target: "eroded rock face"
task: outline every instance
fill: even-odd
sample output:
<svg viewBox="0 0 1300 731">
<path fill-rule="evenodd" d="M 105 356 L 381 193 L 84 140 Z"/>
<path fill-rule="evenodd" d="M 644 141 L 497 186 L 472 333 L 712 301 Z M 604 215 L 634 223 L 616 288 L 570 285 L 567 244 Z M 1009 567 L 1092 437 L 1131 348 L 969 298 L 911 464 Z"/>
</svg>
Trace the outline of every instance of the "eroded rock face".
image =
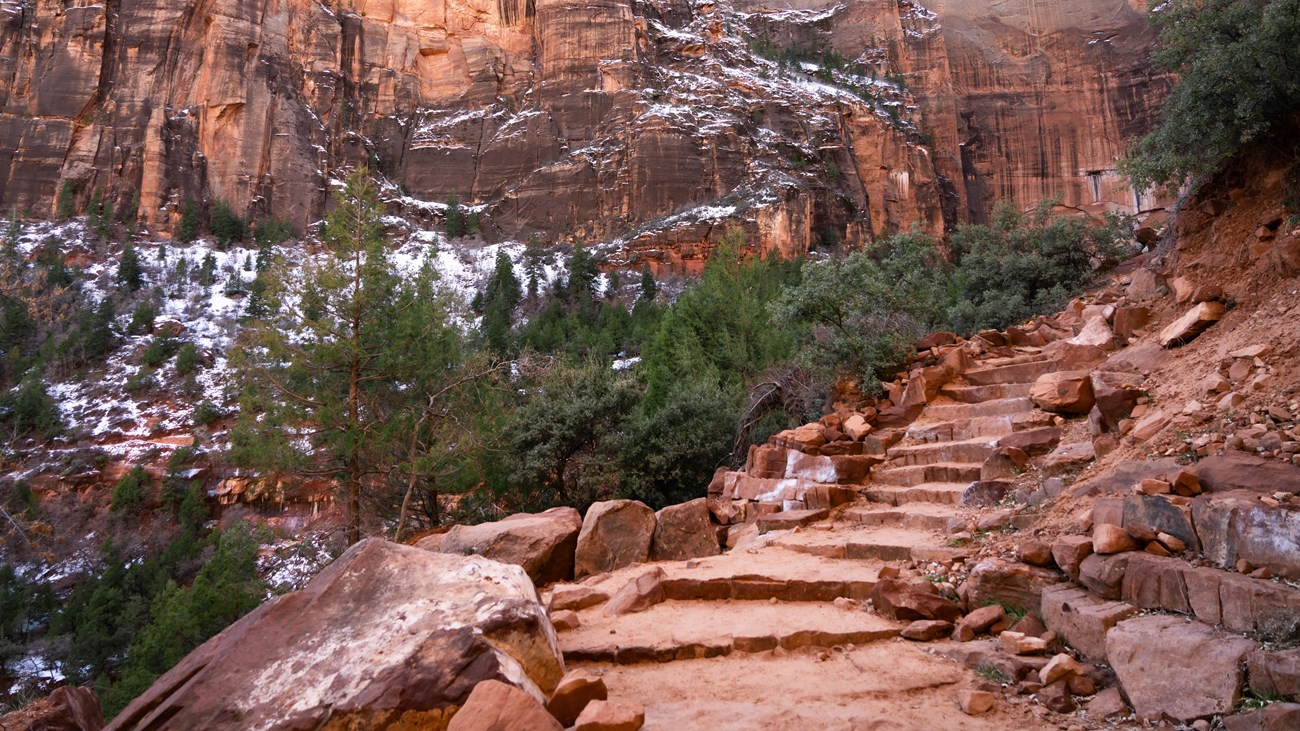
<svg viewBox="0 0 1300 731">
<path fill-rule="evenodd" d="M 442 730 L 481 680 L 499 680 L 544 701 L 565 673 L 555 634 L 532 584 L 522 568 L 478 557 L 436 553 L 372 538 L 355 545 L 301 590 L 269 601 L 191 653 L 114 719 L 109 729 L 166 728 L 222 729 L 383 728 L 399 725 Z"/>
<path fill-rule="evenodd" d="M 343 6 L 306 0 L 124 0 L 108 6 L 36 2 L 5 15 L 0 32 L 0 206 L 50 214 L 59 188 L 68 182 L 83 203 L 98 188 L 118 207 L 139 192 L 141 215 L 152 225 L 175 223 L 185 199 L 223 200 L 258 220 L 282 217 L 301 228 L 322 215 L 330 179 L 342 166 L 368 161 L 418 199 L 443 200 L 451 193 L 487 205 L 483 216 L 489 236 L 574 232 L 593 238 L 624 237 L 626 253 L 663 268 L 698 271 L 730 221 L 742 224 L 755 248 L 793 255 L 838 242 L 852 245 L 917 223 L 932 234 L 957 219 L 982 219 L 997 199 L 1030 203 L 1050 196 L 1072 206 L 1130 208 L 1134 195 L 1112 171 L 1124 139 L 1146 128 L 1166 84 L 1145 65 L 1153 35 L 1133 2 L 1055 0 L 1024 15 L 992 0 L 913 3 L 813 0 L 801 12 L 741 14 L 774 8 L 767 2 L 711 3 L 585 1 L 358 0 Z M 779 47 L 832 48 L 878 82 L 818 84 L 801 70 L 788 77 L 747 48 L 746 36 L 769 37 Z"/>
</svg>

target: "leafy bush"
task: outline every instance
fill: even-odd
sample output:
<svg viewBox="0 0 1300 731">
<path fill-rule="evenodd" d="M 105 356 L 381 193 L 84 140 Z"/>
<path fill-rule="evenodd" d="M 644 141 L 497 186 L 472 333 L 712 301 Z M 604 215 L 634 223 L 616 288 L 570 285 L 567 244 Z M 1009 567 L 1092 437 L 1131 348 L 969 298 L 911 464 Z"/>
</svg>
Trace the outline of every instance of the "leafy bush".
<svg viewBox="0 0 1300 731">
<path fill-rule="evenodd" d="M 128 334 L 135 335 L 145 334 L 151 332 L 157 315 L 157 306 L 151 301 L 146 301 L 137 305 L 132 312 L 132 315 L 127 327 Z"/>
<path fill-rule="evenodd" d="M 886 239 L 868 251 L 854 252 L 842 260 L 806 264 L 800 284 L 786 289 L 770 309 L 780 328 L 794 330 L 807 324 L 805 358 L 809 365 L 821 370 L 842 370 L 860 375 L 863 385 L 869 390 L 877 386 L 884 373 L 898 365 L 907 346 L 943 320 L 948 271 L 932 238 L 915 231 Z"/>
<path fill-rule="evenodd" d="M 254 238 L 261 246 L 275 245 L 290 239 L 294 234 L 292 223 L 286 219 L 273 219 L 258 224 L 255 230 Z"/>
<path fill-rule="evenodd" d="M 1217 172 L 1243 145 L 1264 138 L 1300 106 L 1300 0 L 1170 0 L 1151 12 L 1151 23 L 1160 29 L 1161 49 L 1152 56 L 1157 65 L 1178 75 L 1179 79 L 1164 103 L 1159 125 L 1133 146 L 1122 168 L 1140 189 L 1165 184 L 1177 186 L 1189 179 Z"/>
<path fill-rule="evenodd" d="M 1125 253 L 1130 234 L 1125 221 L 1111 216 L 1099 224 L 1080 217 L 1051 215 L 1051 201 L 1040 204 L 1032 214 L 1021 214 L 1013 204 L 1000 204 L 995 208 L 992 225 L 962 225 L 952 234 L 951 243 L 957 263 L 954 282 L 955 301 L 948 314 L 949 325 L 957 331 L 968 332 L 985 328 L 999 328 L 1059 309 L 1093 277 L 1094 264 L 1112 263 Z"/>
<path fill-rule="evenodd" d="M 133 513 L 143 503 L 145 496 L 145 488 L 148 483 L 148 475 L 142 467 L 137 465 L 125 474 L 114 487 L 111 499 L 110 508 L 113 513 L 126 514 Z"/>
<path fill-rule="evenodd" d="M 219 407 L 208 401 L 203 401 L 195 406 L 194 415 L 194 419 L 195 423 L 204 426 L 210 425 L 225 416 L 225 412 Z"/>
</svg>

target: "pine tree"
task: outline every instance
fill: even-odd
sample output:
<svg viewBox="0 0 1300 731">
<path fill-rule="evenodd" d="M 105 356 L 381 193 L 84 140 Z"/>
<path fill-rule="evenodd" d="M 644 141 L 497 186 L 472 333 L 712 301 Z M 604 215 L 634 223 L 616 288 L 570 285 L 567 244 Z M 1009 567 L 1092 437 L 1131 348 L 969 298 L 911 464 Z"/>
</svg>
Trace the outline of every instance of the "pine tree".
<svg viewBox="0 0 1300 731">
<path fill-rule="evenodd" d="M 198 206 L 193 198 L 187 198 L 182 208 L 181 217 L 177 230 L 176 239 L 182 243 L 192 242 L 198 236 L 200 223 Z"/>
<path fill-rule="evenodd" d="M 647 302 L 653 302 L 657 295 L 658 287 L 652 271 L 648 264 L 643 266 L 640 283 L 640 291 L 639 300 Z"/>
<path fill-rule="evenodd" d="M 291 276 L 286 262 L 276 262 L 267 273 L 267 293 L 274 315 L 249 325 L 247 340 L 236 361 L 246 385 L 241 402 L 240 420 L 232 431 L 232 458 L 265 474 L 290 470 L 334 479 L 343 490 L 349 543 L 360 539 L 366 515 L 393 508 L 398 482 L 424 474 L 423 461 L 446 396 L 462 378 L 473 381 L 460 370 L 459 342 L 444 299 L 433 291 L 431 270 L 405 282 L 387 259 L 377 190 L 363 168 L 350 176 L 321 232 L 329 254 L 301 262 L 301 277 Z M 304 449 L 282 427 L 286 424 L 312 424 L 310 449 Z M 287 288 L 301 296 L 286 299 Z"/>
<path fill-rule="evenodd" d="M 456 239 L 466 235 L 467 231 L 464 211 L 460 204 L 458 196 L 454 192 L 448 197 L 445 218 L 445 234 L 448 239 Z"/>
<path fill-rule="evenodd" d="M 57 200 L 57 216 L 59 220 L 67 220 L 76 214 L 76 204 L 75 191 L 71 181 L 64 181 L 60 188 Z"/>
<path fill-rule="evenodd" d="M 137 251 L 131 244 L 127 244 L 124 248 L 119 264 L 116 277 L 117 282 L 132 292 L 138 291 L 143 284 L 143 270 Z"/>
<path fill-rule="evenodd" d="M 524 267 L 527 280 L 527 295 L 530 300 L 536 300 L 539 294 L 540 284 L 543 274 L 543 262 L 545 253 L 538 238 L 535 234 L 530 236 L 525 248 L 524 255 L 525 262 Z"/>
</svg>

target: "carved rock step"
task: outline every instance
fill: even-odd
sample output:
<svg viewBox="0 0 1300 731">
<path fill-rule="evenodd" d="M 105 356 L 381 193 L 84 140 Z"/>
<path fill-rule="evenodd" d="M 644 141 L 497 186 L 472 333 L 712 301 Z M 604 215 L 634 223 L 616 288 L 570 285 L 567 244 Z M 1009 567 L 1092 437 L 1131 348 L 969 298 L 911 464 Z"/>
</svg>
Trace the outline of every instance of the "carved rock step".
<svg viewBox="0 0 1300 731">
<path fill-rule="evenodd" d="M 969 482 L 932 482 L 909 486 L 870 485 L 864 489 L 864 494 L 869 501 L 897 506 L 929 503 L 949 505 L 955 505 L 960 502 L 962 495 L 969 485 Z"/>
<path fill-rule="evenodd" d="M 951 504 L 926 502 L 912 502 L 900 507 L 875 507 L 868 505 L 854 507 L 847 510 L 841 516 L 844 520 L 854 522 L 865 527 L 899 527 L 920 530 L 947 532 L 954 521 L 962 525 L 966 520 L 966 513 Z"/>
<path fill-rule="evenodd" d="M 897 446 L 890 449 L 888 455 L 894 464 L 902 466 L 921 466 L 945 463 L 981 463 L 994 451 L 996 439 L 977 438 L 961 441 L 944 441 L 906 446 Z M 973 479 L 978 479 L 978 472 Z"/>
<path fill-rule="evenodd" d="M 789 651 L 805 647 L 831 647 L 848 644 L 865 644 L 898 636 L 901 626 L 853 605 L 842 607 L 831 604 L 772 604 L 752 602 L 690 602 L 668 601 L 637 614 L 611 616 L 597 610 L 581 613 L 582 626 L 559 635 L 561 649 L 568 663 L 605 662 L 620 664 L 670 661 L 726 656 L 734 652 L 765 652 L 779 647 Z"/>
<path fill-rule="evenodd" d="M 804 552 L 825 557 L 855 560 L 905 561 L 909 560 L 949 562 L 972 555 L 973 551 L 969 548 L 946 546 L 947 538 L 934 531 L 899 527 L 878 527 L 829 533 L 806 533 L 790 537 L 781 544 L 791 550 Z"/>
<path fill-rule="evenodd" d="M 975 361 L 979 366 L 986 368 L 1037 362 L 1052 361 L 1051 356 L 1043 354 L 1040 350 L 1039 352 L 1025 353 L 1013 356 L 989 358 Z"/>
<path fill-rule="evenodd" d="M 978 462 L 941 462 L 929 464 L 878 469 L 873 476 L 873 482 L 879 485 L 914 486 L 932 482 L 960 482 L 969 483 L 980 479 L 982 460 Z"/>
<path fill-rule="evenodd" d="M 967 383 L 978 386 L 986 386 L 998 384 L 1031 384 L 1040 376 L 1058 369 L 1058 363 L 1051 360 L 1040 360 L 1030 362 L 976 369 L 965 372 L 962 376 Z"/>
<path fill-rule="evenodd" d="M 977 403 L 941 403 L 928 405 L 924 412 L 925 420 L 937 422 L 988 417 L 1004 416 L 1031 411 L 1034 407 L 1029 397 L 1015 397 L 989 400 Z"/>
<path fill-rule="evenodd" d="M 1016 426 L 1017 414 L 960 419 L 942 422 L 915 423 L 909 427 L 907 437 L 914 443 L 932 443 L 970 440 L 979 438 L 994 439 L 1013 433 L 1017 430 Z"/>
<path fill-rule="evenodd" d="M 959 402 L 973 404 L 996 400 L 1021 398 L 1028 396 L 1033 384 L 1029 383 L 1018 383 L 987 385 L 946 385 L 941 388 L 940 394 Z"/>
</svg>

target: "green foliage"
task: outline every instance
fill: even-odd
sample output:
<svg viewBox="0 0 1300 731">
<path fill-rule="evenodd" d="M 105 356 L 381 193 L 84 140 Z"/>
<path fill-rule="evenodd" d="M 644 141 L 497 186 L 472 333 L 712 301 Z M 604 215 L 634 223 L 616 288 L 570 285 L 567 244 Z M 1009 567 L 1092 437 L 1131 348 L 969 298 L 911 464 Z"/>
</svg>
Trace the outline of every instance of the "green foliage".
<svg viewBox="0 0 1300 731">
<path fill-rule="evenodd" d="M 105 198 L 101 190 L 97 188 L 92 191 L 87 210 L 87 228 L 101 238 L 106 238 L 110 235 L 113 220 L 112 213 L 112 201 Z"/>
<path fill-rule="evenodd" d="M 183 244 L 191 242 L 198 236 L 200 225 L 200 214 L 198 205 L 193 198 L 187 198 L 183 204 L 180 221 L 177 228 L 176 239 Z"/>
<path fill-rule="evenodd" d="M 186 343 L 181 345 L 178 351 L 175 366 L 177 375 L 184 377 L 192 374 L 196 372 L 201 368 L 202 364 L 200 353 L 193 343 Z"/>
<path fill-rule="evenodd" d="M 157 316 L 157 305 L 151 299 L 138 304 L 133 310 L 127 329 L 127 333 L 133 335 L 152 333 L 154 321 Z"/>
<path fill-rule="evenodd" d="M 948 315 L 949 324 L 958 331 L 967 332 L 985 328 L 1001 328 L 1062 307 L 1093 277 L 1094 261 L 1110 263 L 1122 256 L 1129 233 L 1125 222 L 1113 217 L 1098 225 L 1079 217 L 1051 216 L 1049 200 L 1030 214 L 1021 214 L 1014 205 L 1003 203 L 995 208 L 992 225 L 962 225 L 952 234 L 951 242 L 957 264 L 954 286 L 955 301 Z"/>
<path fill-rule="evenodd" d="M 642 301 L 653 302 L 657 296 L 658 288 L 655 278 L 648 264 L 643 266 L 641 274 L 640 283 L 639 299 Z"/>
<path fill-rule="evenodd" d="M 208 401 L 203 401 L 195 406 L 194 413 L 194 422 L 203 426 L 208 426 L 214 423 L 225 415 L 225 412 L 218 406 Z"/>
<path fill-rule="evenodd" d="M 132 514 L 143 504 L 145 497 L 145 489 L 149 481 L 148 475 L 142 467 L 137 465 L 125 474 L 114 487 L 110 503 L 111 511 L 116 514 Z"/>
<path fill-rule="evenodd" d="M 58 220 L 67 220 L 76 214 L 77 209 L 76 196 L 75 190 L 71 181 L 65 180 L 60 187 L 57 199 L 56 213 Z"/>
<path fill-rule="evenodd" d="M 161 366 L 175 354 L 180 344 L 174 338 L 155 336 L 142 355 L 142 362 L 145 366 L 153 368 Z"/>
<path fill-rule="evenodd" d="M 140 193 L 135 191 L 127 204 L 120 207 L 118 211 L 117 220 L 129 226 L 134 224 L 137 220 L 141 198 Z"/>
<path fill-rule="evenodd" d="M 1178 75 L 1178 81 L 1163 104 L 1160 124 L 1133 146 L 1122 168 L 1140 189 L 1167 184 L 1176 187 L 1189 179 L 1216 173 L 1243 145 L 1265 138 L 1300 107 L 1300 0 L 1170 0 L 1151 12 L 1151 23 L 1160 29 L 1161 47 L 1152 57 L 1157 65 Z"/>
<path fill-rule="evenodd" d="M 218 199 L 213 202 L 210 217 L 210 227 L 219 247 L 223 249 L 228 248 L 231 243 L 242 241 L 245 237 L 247 224 L 243 217 L 236 215 L 224 200 Z"/>
<path fill-rule="evenodd" d="M 469 233 L 464 210 L 460 204 L 458 196 L 453 192 L 448 198 L 446 205 L 445 220 L 445 234 L 448 239 L 455 239 L 463 237 Z"/>
<path fill-rule="evenodd" d="M 767 305 L 777 297 L 784 285 L 796 279 L 801 263 L 783 261 L 774 254 L 762 259 L 742 257 L 743 233 L 734 228 L 708 262 L 699 285 L 683 293 L 661 321 L 658 330 L 644 352 L 647 384 L 644 408 L 652 412 L 666 404 L 673 384 L 691 380 L 718 385 L 724 392 L 737 392 L 747 379 L 775 362 L 792 356 L 794 340 L 790 331 L 774 325 Z"/>
<path fill-rule="evenodd" d="M 545 253 L 538 238 L 534 235 L 529 238 L 524 251 L 524 268 L 527 281 L 527 295 L 530 300 L 534 300 L 538 297 L 540 290 L 540 284 L 543 277 Z"/>
<path fill-rule="evenodd" d="M 124 248 L 120 259 L 116 275 L 117 282 L 131 292 L 138 291 L 144 283 L 143 270 L 137 250 L 131 244 L 127 244 Z"/>
<path fill-rule="evenodd" d="M 490 277 L 479 301 L 483 314 L 481 330 L 490 350 L 498 354 L 508 354 L 512 348 L 511 329 L 514 310 L 522 299 L 521 285 L 514 271 L 512 262 L 504 252 L 498 252 L 493 273 Z"/>
<path fill-rule="evenodd" d="M 932 239 L 915 231 L 886 239 L 868 251 L 854 252 L 842 260 L 813 263 L 804 267 L 799 285 L 786 290 L 770 310 L 781 329 L 797 330 L 808 324 L 812 330 L 804 330 L 805 356 L 810 366 L 859 374 L 866 389 L 874 389 L 882 376 L 899 363 L 907 346 L 942 321 L 947 269 Z"/>
<path fill-rule="evenodd" d="M 639 396 L 639 386 L 630 376 L 613 371 L 604 363 L 593 360 L 578 364 L 557 363 L 530 389 L 527 402 L 515 411 L 506 430 L 508 451 L 513 455 L 513 469 L 508 482 L 512 504 L 522 509 L 542 509 L 558 505 L 570 505 L 584 508 L 592 502 L 612 497 L 618 484 L 617 445 L 619 426 L 635 407 Z"/>
<path fill-rule="evenodd" d="M 446 434 L 452 427 L 443 409 L 490 367 L 467 373 L 459 331 L 450 320 L 446 298 L 435 289 L 433 272 L 427 269 L 409 280 L 400 276 L 387 257 L 378 192 L 364 169 L 351 175 L 321 233 L 330 253 L 304 260 L 298 273 L 279 262 L 267 269 L 266 295 L 271 313 L 264 320 L 250 321 L 236 363 L 244 383 L 239 420 L 233 429 L 231 459 L 272 479 L 285 470 L 334 478 L 344 489 L 350 543 L 360 538 L 364 515 L 393 518 L 408 480 L 422 478 L 457 441 Z M 285 425 L 312 424 L 305 446 Z"/>
<path fill-rule="evenodd" d="M 63 426 L 58 408 L 46 390 L 44 384 L 35 374 L 25 379 L 15 392 L 6 393 L 0 400 L 0 420 L 11 433 L 12 437 L 25 436 L 39 436 L 47 439 L 52 437 L 62 430 Z"/>
<path fill-rule="evenodd" d="M 639 411 L 628 421 L 620 449 L 623 478 L 620 495 L 641 500 L 656 508 L 703 497 L 712 473 L 727 460 L 730 453 L 738 416 L 737 397 L 724 391 L 716 384 L 687 381 L 671 388 L 663 405 L 653 412 Z"/>
<path fill-rule="evenodd" d="M 294 234 L 293 226 L 290 220 L 273 218 L 258 224 L 255 229 L 254 237 L 258 244 L 264 247 L 277 245 L 292 238 Z"/>
</svg>

